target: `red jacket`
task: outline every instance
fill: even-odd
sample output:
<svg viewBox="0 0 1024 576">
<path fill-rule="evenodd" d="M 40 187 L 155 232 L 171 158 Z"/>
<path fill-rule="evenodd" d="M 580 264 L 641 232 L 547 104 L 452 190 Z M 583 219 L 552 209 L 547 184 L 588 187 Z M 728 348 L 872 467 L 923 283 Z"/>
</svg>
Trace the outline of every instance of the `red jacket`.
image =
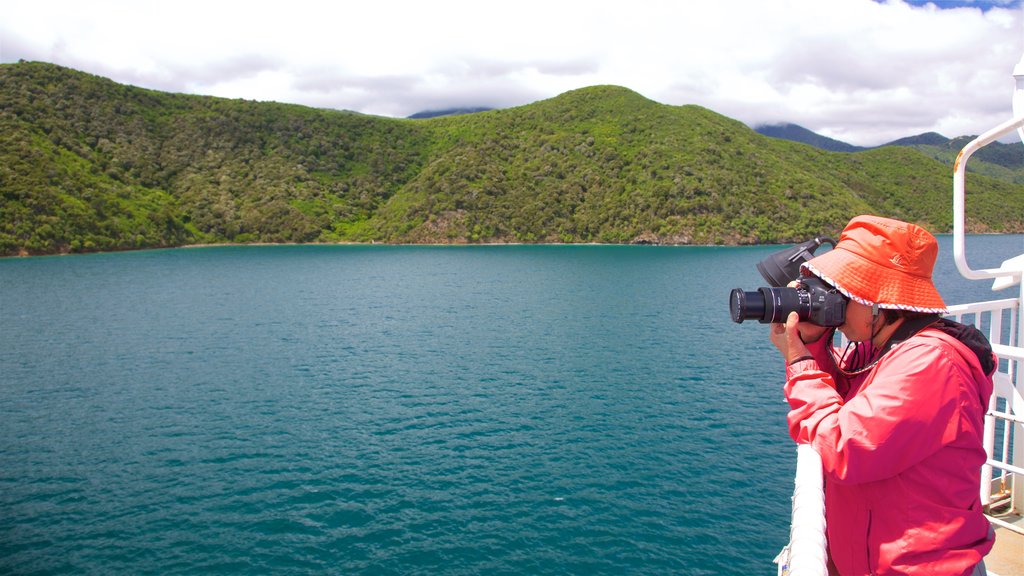
<svg viewBox="0 0 1024 576">
<path fill-rule="evenodd" d="M 785 391 L 791 410 L 788 415 L 790 434 L 797 443 L 811 443 L 822 457 L 826 483 L 826 518 L 830 557 L 842 576 L 902 574 L 953 575 L 968 574 L 994 544 L 980 501 L 980 468 L 987 458 L 982 444 L 983 418 L 992 390 L 991 374 L 986 374 L 975 352 L 955 338 L 935 328 L 926 328 L 891 349 L 869 372 L 847 379 L 839 376 L 829 355 L 827 337 L 809 346 L 816 359 L 800 361 L 788 367 Z"/>
</svg>

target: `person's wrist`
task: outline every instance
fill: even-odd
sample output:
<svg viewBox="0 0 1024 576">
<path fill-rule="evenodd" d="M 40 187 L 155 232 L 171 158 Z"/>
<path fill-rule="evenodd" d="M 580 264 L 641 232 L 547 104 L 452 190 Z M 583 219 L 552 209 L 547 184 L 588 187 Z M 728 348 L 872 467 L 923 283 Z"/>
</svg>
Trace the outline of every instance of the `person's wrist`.
<svg viewBox="0 0 1024 576">
<path fill-rule="evenodd" d="M 788 363 L 789 366 L 792 366 L 800 362 L 808 360 L 814 360 L 813 356 L 809 354 L 804 354 L 806 355 L 801 355 L 793 359 L 791 359 Z"/>
</svg>

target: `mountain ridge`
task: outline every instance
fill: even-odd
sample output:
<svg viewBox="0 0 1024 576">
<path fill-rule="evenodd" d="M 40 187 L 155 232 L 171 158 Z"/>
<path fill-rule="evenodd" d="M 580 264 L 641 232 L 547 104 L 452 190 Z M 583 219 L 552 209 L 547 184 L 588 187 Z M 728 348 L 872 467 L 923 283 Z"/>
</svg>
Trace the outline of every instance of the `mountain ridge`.
<svg viewBox="0 0 1024 576">
<path fill-rule="evenodd" d="M 407 116 L 408 119 L 425 119 L 446 116 L 469 114 L 493 110 L 493 108 L 485 107 L 454 107 L 450 108 L 424 110 Z"/>
<path fill-rule="evenodd" d="M 704 244 L 789 243 L 824 233 L 836 233 L 851 216 L 868 211 L 915 221 L 937 232 L 948 231 L 951 214 L 948 171 L 942 163 L 911 149 L 891 147 L 842 155 L 763 136 L 741 123 L 702 107 L 661 105 L 621 86 L 592 86 L 520 107 L 422 119 L 397 119 L 293 105 L 166 93 L 117 84 L 109 79 L 46 63 L 0 64 L 0 254 L 39 254 L 161 247 L 200 243 L 303 242 L 476 243 L 522 242 Z M 1024 186 L 981 176 L 973 184 L 967 219 L 971 231 L 1024 232 L 1024 215 L 1005 213 L 1006 203 L 1024 203 Z"/>
<path fill-rule="evenodd" d="M 869 148 L 854 145 L 818 134 L 802 126 L 791 123 L 777 123 L 775 124 L 762 124 L 754 127 L 755 131 L 766 136 L 807 144 L 823 150 L 838 152 L 851 152 L 862 151 Z"/>
<path fill-rule="evenodd" d="M 889 146 L 903 146 L 915 149 L 925 155 L 952 167 L 960 150 L 976 137 L 969 135 L 950 138 L 935 132 L 929 132 L 902 138 L 874 147 L 865 147 L 855 146 L 817 134 L 796 124 L 784 123 L 769 125 L 760 125 L 754 128 L 757 132 L 767 136 L 803 143 L 825 150 L 843 152 L 854 152 Z M 1024 148 L 1018 143 L 994 142 L 974 153 L 968 168 L 969 172 L 986 175 L 1018 184 L 1024 183 Z"/>
</svg>

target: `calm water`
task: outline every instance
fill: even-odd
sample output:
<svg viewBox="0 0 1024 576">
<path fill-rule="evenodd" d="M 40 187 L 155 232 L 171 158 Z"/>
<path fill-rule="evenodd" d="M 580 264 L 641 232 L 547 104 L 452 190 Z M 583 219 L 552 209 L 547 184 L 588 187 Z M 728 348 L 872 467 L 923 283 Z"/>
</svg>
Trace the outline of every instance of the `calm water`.
<svg viewBox="0 0 1024 576">
<path fill-rule="evenodd" d="M 210 248 L 98 255 L 0 260 L 0 573 L 33 574 L 150 573 L 273 574 L 775 574 L 771 560 L 786 540 L 794 451 L 785 430 L 780 363 L 761 325 L 728 321 L 727 290 L 763 285 L 753 264 L 776 248 L 307 246 Z M 971 237 L 970 264 L 986 268 L 1024 250 L 1024 236 Z M 990 296 L 988 285 L 941 280 L 940 287 L 952 303 Z M 952 270 L 948 238 L 939 265 Z"/>
</svg>

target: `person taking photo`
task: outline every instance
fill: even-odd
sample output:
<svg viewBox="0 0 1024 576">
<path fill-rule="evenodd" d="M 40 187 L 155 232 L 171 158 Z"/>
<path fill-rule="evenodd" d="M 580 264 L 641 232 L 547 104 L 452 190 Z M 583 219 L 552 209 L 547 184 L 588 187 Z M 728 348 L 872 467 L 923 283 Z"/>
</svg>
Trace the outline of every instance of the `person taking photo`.
<svg viewBox="0 0 1024 576">
<path fill-rule="evenodd" d="M 790 407 L 787 419 L 790 435 L 798 443 L 810 444 L 821 456 L 825 481 L 826 522 L 830 573 L 846 576 L 904 574 L 937 576 L 985 574 L 983 559 L 993 545 L 994 535 L 984 515 L 979 493 L 981 467 L 987 458 L 983 445 L 983 419 L 993 387 L 992 375 L 997 365 L 988 341 L 977 329 L 941 318 L 947 309 L 931 278 L 938 250 L 936 238 L 918 225 L 874 216 L 857 216 L 848 223 L 834 249 L 804 262 L 800 273 L 815 276 L 848 298 L 844 322 L 838 329 L 850 343 L 844 347 L 834 347 L 834 330 L 801 321 L 794 311 L 783 324 L 771 324 L 770 338 L 786 361 L 785 395 Z"/>
</svg>

